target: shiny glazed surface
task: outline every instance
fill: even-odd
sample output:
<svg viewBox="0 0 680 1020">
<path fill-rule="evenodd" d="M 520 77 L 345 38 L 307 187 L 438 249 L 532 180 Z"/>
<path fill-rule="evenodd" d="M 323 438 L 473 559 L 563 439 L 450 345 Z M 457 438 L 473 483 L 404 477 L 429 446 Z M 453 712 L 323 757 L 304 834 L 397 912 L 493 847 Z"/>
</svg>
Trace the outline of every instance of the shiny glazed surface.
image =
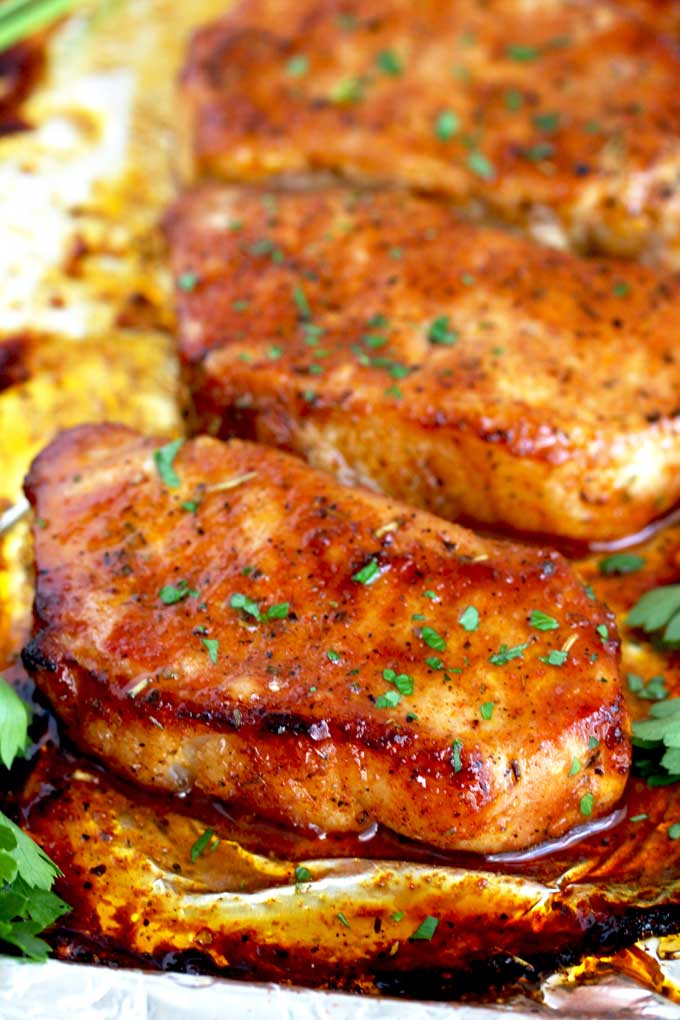
<svg viewBox="0 0 680 1020">
<path fill-rule="evenodd" d="M 120 426 L 86 426 L 64 433 L 36 459 L 25 486 L 36 511 L 36 636 L 24 652 L 24 662 L 78 744 L 142 785 L 175 791 L 200 790 L 282 821 L 319 830 L 359 832 L 377 821 L 407 836 L 446 848 L 492 852 L 525 847 L 609 812 L 623 792 L 629 763 L 628 723 L 618 672 L 618 644 L 613 617 L 585 592 L 562 557 L 552 551 L 480 539 L 464 529 L 362 490 L 352 491 L 284 454 L 245 444 L 201 438 L 186 443 L 176 456 L 177 489 L 164 485 L 153 462 L 155 443 Z M 531 623 L 535 612 L 549 614 L 550 630 Z M 562 649 L 558 664 L 543 660 Z"/>
</svg>

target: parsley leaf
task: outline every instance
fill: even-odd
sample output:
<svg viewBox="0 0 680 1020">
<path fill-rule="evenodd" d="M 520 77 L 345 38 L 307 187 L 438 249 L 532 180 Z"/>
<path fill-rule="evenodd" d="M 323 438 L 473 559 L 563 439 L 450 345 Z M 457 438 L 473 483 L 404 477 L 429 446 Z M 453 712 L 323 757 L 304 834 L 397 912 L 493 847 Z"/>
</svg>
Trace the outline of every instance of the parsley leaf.
<svg viewBox="0 0 680 1020">
<path fill-rule="evenodd" d="M 437 928 L 439 922 L 437 918 L 430 915 L 424 919 L 415 931 L 410 937 L 410 941 L 420 940 L 429 941 L 431 940 Z"/>
<path fill-rule="evenodd" d="M 352 580 L 365 585 L 372 583 L 379 574 L 379 567 L 376 560 L 372 559 L 371 561 L 352 575 Z"/>
<path fill-rule="evenodd" d="M 268 608 L 265 613 L 265 618 L 268 620 L 287 619 L 289 612 L 289 605 L 288 601 L 283 603 L 275 604 Z"/>
<path fill-rule="evenodd" d="M 490 663 L 495 665 L 504 666 L 512 660 L 518 658 L 522 658 L 524 650 L 527 648 L 530 642 L 527 642 L 519 645 L 509 647 L 505 644 L 501 644 L 499 651 L 491 655 L 489 659 Z"/>
<path fill-rule="evenodd" d="M 421 638 L 425 644 L 437 651 L 444 651 L 446 648 L 446 641 L 440 636 L 436 630 L 428 626 L 424 626 L 421 631 Z"/>
<path fill-rule="evenodd" d="M 153 458 L 159 475 L 164 485 L 169 488 L 179 488 L 181 483 L 180 479 L 174 469 L 174 460 L 185 441 L 183 438 L 179 438 L 154 451 Z"/>
<path fill-rule="evenodd" d="M 468 632 L 472 632 L 477 629 L 479 622 L 479 612 L 475 607 L 470 605 L 462 612 L 458 619 L 458 623 Z"/>
<path fill-rule="evenodd" d="M 484 703 L 480 707 L 480 711 L 481 715 L 484 720 L 490 720 L 492 717 L 495 704 L 492 700 Z"/>
<path fill-rule="evenodd" d="M 29 714 L 27 708 L 12 688 L 4 679 L 0 677 L 0 759 L 6 768 L 10 768 L 13 761 L 17 756 L 23 753 L 27 745 L 28 737 Z"/>
<path fill-rule="evenodd" d="M 244 594 L 238 592 L 231 595 L 229 603 L 230 607 L 239 610 L 243 610 L 243 612 L 254 617 L 258 622 L 261 618 L 259 604 L 249 597 Z"/>
<path fill-rule="evenodd" d="M 630 627 L 641 627 L 647 634 L 662 631 L 661 640 L 668 644 L 680 641 L 680 585 L 660 586 L 645 593 L 629 613 L 626 622 Z"/>
<path fill-rule="evenodd" d="M 653 676 L 646 684 L 643 678 L 635 674 L 627 674 L 627 681 L 629 690 L 641 699 L 652 701 L 660 701 L 665 700 L 668 696 L 668 691 L 665 685 L 665 677 L 662 675 Z"/>
<path fill-rule="evenodd" d="M 387 708 L 392 708 L 397 706 L 401 700 L 401 694 L 396 690 L 389 690 L 378 697 L 375 702 L 375 706 L 380 709 Z"/>
<path fill-rule="evenodd" d="M 403 65 L 399 56 L 395 51 L 389 50 L 383 50 L 377 54 L 375 62 L 378 68 L 386 74 L 395 77 L 400 75 L 403 70 Z"/>
<path fill-rule="evenodd" d="M 310 882 L 312 880 L 312 876 L 310 870 L 304 866 L 299 864 L 295 866 L 295 881 L 298 885 L 302 883 Z"/>
<path fill-rule="evenodd" d="M 191 848 L 190 855 L 192 863 L 195 863 L 205 850 L 210 846 L 211 851 L 216 850 L 219 843 L 219 838 L 215 837 L 215 833 L 213 829 L 208 827 L 197 839 Z"/>
<path fill-rule="evenodd" d="M 532 610 L 530 618 L 530 625 L 534 628 L 543 631 L 558 629 L 559 625 L 558 621 L 541 610 Z"/>
<path fill-rule="evenodd" d="M 649 716 L 645 719 L 634 721 L 632 742 L 634 751 L 633 764 L 636 773 L 644 777 L 649 786 L 663 786 L 680 781 L 680 697 L 654 703 L 651 707 Z"/>
<path fill-rule="evenodd" d="M 581 797 L 579 806 L 581 814 L 585 817 L 591 817 L 594 805 L 594 795 L 591 793 L 586 793 Z"/>
<path fill-rule="evenodd" d="M 219 645 L 219 640 L 217 639 L 202 638 L 201 640 L 208 652 L 210 660 L 213 664 L 217 664 Z"/>
<path fill-rule="evenodd" d="M 601 574 L 606 576 L 615 575 L 623 575 L 633 573 L 638 571 L 644 566 L 645 562 L 644 558 L 633 554 L 621 553 L 617 553 L 606 557 L 599 561 L 598 568 Z"/>
<path fill-rule="evenodd" d="M 189 588 L 185 580 L 180 580 L 176 586 L 167 585 L 160 589 L 159 596 L 164 605 L 173 605 L 183 600 L 189 596 L 196 598 L 199 594 L 197 590 Z"/>
<path fill-rule="evenodd" d="M 451 749 L 452 747 L 452 764 L 454 773 L 458 773 L 463 769 L 460 753 L 463 746 L 462 740 L 456 739 L 452 742 Z"/>
<path fill-rule="evenodd" d="M 546 656 L 539 656 L 539 660 L 544 663 L 552 666 L 561 667 L 566 661 L 568 657 L 568 652 L 564 650 L 553 650 L 555 649 L 549 651 Z"/>
</svg>

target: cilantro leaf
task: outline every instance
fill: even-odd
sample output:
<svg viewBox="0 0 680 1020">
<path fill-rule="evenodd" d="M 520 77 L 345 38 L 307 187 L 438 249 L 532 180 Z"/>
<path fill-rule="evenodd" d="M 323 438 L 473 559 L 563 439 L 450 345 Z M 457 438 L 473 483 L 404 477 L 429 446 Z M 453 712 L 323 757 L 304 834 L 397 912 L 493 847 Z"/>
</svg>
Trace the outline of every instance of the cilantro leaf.
<svg viewBox="0 0 680 1020">
<path fill-rule="evenodd" d="M 12 687 L 0 676 L 0 760 L 8 769 L 16 757 L 25 751 L 28 740 L 28 727 L 30 720 L 27 708 Z"/>
</svg>

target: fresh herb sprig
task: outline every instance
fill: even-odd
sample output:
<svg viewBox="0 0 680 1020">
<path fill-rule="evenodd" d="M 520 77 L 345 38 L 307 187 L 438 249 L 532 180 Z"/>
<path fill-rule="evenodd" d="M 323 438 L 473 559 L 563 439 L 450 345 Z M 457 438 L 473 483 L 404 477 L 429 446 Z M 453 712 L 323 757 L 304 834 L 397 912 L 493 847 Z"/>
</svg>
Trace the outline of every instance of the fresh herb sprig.
<svg viewBox="0 0 680 1020">
<path fill-rule="evenodd" d="M 629 613 L 626 621 L 629 626 L 642 628 L 646 633 L 658 635 L 662 644 L 674 646 L 680 644 L 680 584 L 657 587 L 645 593 Z"/>
<path fill-rule="evenodd" d="M 52 23 L 78 5 L 83 0 L 5 0 L 0 6 L 0 52 L 18 43 Z"/>
<path fill-rule="evenodd" d="M 651 706 L 649 718 L 633 722 L 634 771 L 644 777 L 648 785 L 653 787 L 664 786 L 680 781 L 680 697 L 657 702 Z"/>
<path fill-rule="evenodd" d="M 50 946 L 37 936 L 71 908 L 51 891 L 54 879 L 62 873 L 40 847 L 0 810 L 0 951 L 3 945 L 12 947 L 31 960 L 41 961 L 47 958 Z M 0 759 L 5 767 L 9 768 L 14 760 L 24 752 L 28 742 L 29 713 L 21 700 L 6 681 L 0 677 Z"/>
</svg>

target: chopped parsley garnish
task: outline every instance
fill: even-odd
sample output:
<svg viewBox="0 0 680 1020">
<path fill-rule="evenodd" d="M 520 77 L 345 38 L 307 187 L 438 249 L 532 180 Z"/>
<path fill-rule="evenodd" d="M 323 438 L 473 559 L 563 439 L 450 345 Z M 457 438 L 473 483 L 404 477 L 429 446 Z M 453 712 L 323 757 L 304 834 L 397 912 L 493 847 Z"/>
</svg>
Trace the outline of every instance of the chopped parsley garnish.
<svg viewBox="0 0 680 1020">
<path fill-rule="evenodd" d="M 673 823 L 667 831 L 667 835 L 670 840 L 675 840 L 680 839 L 680 823 Z"/>
<path fill-rule="evenodd" d="M 337 663 L 341 660 L 341 656 L 336 650 L 329 649 L 326 653 L 327 659 L 333 663 Z"/>
<path fill-rule="evenodd" d="M 385 395 L 394 397 L 399 400 L 403 399 L 403 391 L 395 384 L 391 384 L 385 391 Z"/>
<path fill-rule="evenodd" d="M 199 594 L 197 590 L 189 588 L 186 581 L 180 580 L 176 586 L 171 585 L 167 585 L 160 589 L 159 596 L 164 605 L 172 605 L 181 601 L 190 596 L 195 598 Z"/>
<path fill-rule="evenodd" d="M 630 627 L 640 627 L 647 633 L 654 633 L 662 631 L 661 641 L 666 644 L 671 644 L 680 641 L 680 585 L 660 586 L 645 593 L 629 613 L 626 622 Z"/>
<path fill-rule="evenodd" d="M 388 682 L 394 684 L 400 694 L 407 696 L 413 694 L 414 686 L 414 680 L 412 676 L 407 674 L 397 674 L 393 669 L 385 669 L 383 672 L 383 678 Z"/>
<path fill-rule="evenodd" d="M 637 555 L 625 553 L 617 553 L 606 557 L 599 561 L 598 567 L 601 574 L 606 576 L 615 575 L 625 575 L 639 571 L 645 565 L 645 559 Z"/>
<path fill-rule="evenodd" d="M 629 818 L 629 822 L 636 823 L 648 819 L 649 815 L 646 813 L 641 813 L 633 816 Z"/>
<path fill-rule="evenodd" d="M 349 77 L 338 82 L 331 90 L 329 94 L 329 99 L 336 104 L 350 104 L 361 101 L 364 97 L 364 84 L 361 78 L 357 77 Z"/>
<path fill-rule="evenodd" d="M 571 764 L 568 774 L 569 777 L 572 777 L 578 774 L 581 770 L 581 764 L 578 758 L 574 757 Z"/>
<path fill-rule="evenodd" d="M 54 880 L 61 872 L 40 847 L 13 822 L 0 811 L 0 944 L 10 945 L 31 960 L 41 961 L 47 958 L 49 946 L 37 936 L 71 908 L 50 891 Z M 8 769 L 16 757 L 24 752 L 28 742 L 29 711 L 7 682 L 0 678 L 0 759 Z"/>
<path fill-rule="evenodd" d="M 579 805 L 580 813 L 585 817 L 591 817 L 594 805 L 594 795 L 590 792 L 585 794 L 581 797 Z"/>
<path fill-rule="evenodd" d="M 378 697 L 375 702 L 376 708 L 382 709 L 385 708 L 393 708 L 397 706 L 401 700 L 401 694 L 395 690 L 389 690 Z"/>
<path fill-rule="evenodd" d="M 468 632 L 472 632 L 476 630 L 479 624 L 479 613 L 475 606 L 470 605 L 462 612 L 458 619 L 458 623 Z"/>
<path fill-rule="evenodd" d="M 462 741 L 456 738 L 452 743 L 451 747 L 452 749 L 452 764 L 454 773 L 459 773 L 463 768 L 460 753 L 463 747 Z"/>
<path fill-rule="evenodd" d="M 480 707 L 480 711 L 481 715 L 484 720 L 490 720 L 492 717 L 495 704 L 492 700 L 484 703 Z"/>
<path fill-rule="evenodd" d="M 295 881 L 298 885 L 302 883 L 310 882 L 312 879 L 312 875 L 308 868 L 302 865 L 295 865 Z"/>
<path fill-rule="evenodd" d="M 429 328 L 427 334 L 429 342 L 436 345 L 453 346 L 457 341 L 459 337 L 459 331 L 450 328 L 449 317 L 444 315 L 434 319 Z"/>
<path fill-rule="evenodd" d="M 350 925 L 343 912 L 338 912 L 337 917 L 343 926 L 350 928 Z"/>
<path fill-rule="evenodd" d="M 504 98 L 505 107 L 511 112 L 515 112 L 522 107 L 524 100 L 523 94 L 518 89 L 510 89 L 505 93 Z"/>
<path fill-rule="evenodd" d="M 391 50 L 383 50 L 377 54 L 375 62 L 377 67 L 386 74 L 395 77 L 400 75 L 403 70 L 403 64 L 398 54 Z"/>
<path fill-rule="evenodd" d="M 478 150 L 474 150 L 468 154 L 467 163 L 469 170 L 479 177 L 487 181 L 493 179 L 495 174 L 495 170 L 492 164 L 485 154 Z"/>
<path fill-rule="evenodd" d="M 438 601 L 438 597 L 434 591 L 430 590 L 426 590 L 423 592 L 423 596 L 429 599 L 434 601 Z"/>
<path fill-rule="evenodd" d="M 535 145 L 526 147 L 521 150 L 521 153 L 524 158 L 532 162 L 540 162 L 549 158 L 554 155 L 554 146 L 548 142 L 542 142 Z"/>
<path fill-rule="evenodd" d="M 296 285 L 293 290 L 293 298 L 297 307 L 300 317 L 304 319 L 311 319 L 311 310 L 305 293 L 303 289 L 300 285 Z"/>
<path fill-rule="evenodd" d="M 501 644 L 499 651 L 490 656 L 489 661 L 492 664 L 502 666 L 508 664 L 511 660 L 523 657 L 523 652 L 528 646 L 530 642 L 508 647 L 506 644 Z"/>
<path fill-rule="evenodd" d="M 420 636 L 425 644 L 437 651 L 443 651 L 447 648 L 445 639 L 440 636 L 436 630 L 429 626 L 424 626 L 421 630 Z"/>
<path fill-rule="evenodd" d="M 438 140 L 444 142 L 448 142 L 457 134 L 460 129 L 460 119 L 454 111 L 446 110 L 439 113 L 435 122 L 435 134 Z"/>
<path fill-rule="evenodd" d="M 552 666 L 559 667 L 563 666 L 568 657 L 568 652 L 565 650 L 556 650 L 554 649 L 549 651 L 546 656 L 539 656 L 539 660 L 544 663 Z"/>
<path fill-rule="evenodd" d="M 253 616 L 256 620 L 260 621 L 260 611 L 259 604 L 249 597 L 241 593 L 234 593 L 231 597 L 229 603 L 230 607 L 238 610 L 242 610 L 247 614 Z"/>
<path fill-rule="evenodd" d="M 404 915 L 404 911 L 396 911 L 390 915 L 392 920 L 396 923 L 398 923 L 403 919 Z"/>
<path fill-rule="evenodd" d="M 558 621 L 551 616 L 540 610 L 532 610 L 530 618 L 530 625 L 534 628 L 541 631 L 546 631 L 558 629 L 559 625 Z"/>
<path fill-rule="evenodd" d="M 273 344 L 268 348 L 267 355 L 270 360 L 277 360 L 281 358 L 284 352 L 284 348 L 280 345 Z"/>
<path fill-rule="evenodd" d="M 181 508 L 187 512 L 194 514 L 197 512 L 200 507 L 200 501 L 196 500 L 189 500 L 181 502 Z"/>
<path fill-rule="evenodd" d="M 212 828 L 208 827 L 197 839 L 191 848 L 190 855 L 192 863 L 196 862 L 209 846 L 211 851 L 216 850 L 220 842 Z"/>
<path fill-rule="evenodd" d="M 512 44 L 506 47 L 505 53 L 507 58 L 516 62 L 526 63 L 535 61 L 540 55 L 540 49 L 534 46 L 518 44 Z"/>
<path fill-rule="evenodd" d="M 421 923 L 415 931 L 410 937 L 410 941 L 420 940 L 427 941 L 431 940 L 435 932 L 439 922 L 437 918 L 433 916 L 427 916 Z"/>
<path fill-rule="evenodd" d="M 184 292 L 190 292 L 195 289 L 199 279 L 198 274 L 188 271 L 178 275 L 176 282 L 178 288 Z"/>
<path fill-rule="evenodd" d="M 630 289 L 630 285 L 625 281 L 621 280 L 615 282 L 612 288 L 612 294 L 616 297 L 625 297 L 629 295 Z"/>
<path fill-rule="evenodd" d="M 434 670 L 439 671 L 444 669 L 445 665 L 442 659 L 436 656 L 431 656 L 424 660 L 427 666 Z"/>
<path fill-rule="evenodd" d="M 219 644 L 219 640 L 206 638 L 201 638 L 202 643 L 205 647 L 207 649 L 210 660 L 213 664 L 217 663 Z"/>
<path fill-rule="evenodd" d="M 182 437 L 167 444 L 153 452 L 153 457 L 157 471 L 163 483 L 166 487 L 175 489 L 180 487 L 181 483 L 180 479 L 176 473 L 174 467 L 174 460 L 185 441 Z"/>
<path fill-rule="evenodd" d="M 599 747 L 599 740 L 593 736 L 589 736 L 588 746 L 589 750 L 593 750 Z"/>
<path fill-rule="evenodd" d="M 597 633 L 603 641 L 607 641 L 609 638 L 609 634 L 607 625 L 603 624 L 599 624 L 596 628 Z"/>
<path fill-rule="evenodd" d="M 286 65 L 286 73 L 291 77 L 297 78 L 305 76 L 309 69 L 309 61 L 306 56 L 298 54 L 290 58 Z"/>
<path fill-rule="evenodd" d="M 274 604 L 265 611 L 264 618 L 267 620 L 272 620 L 287 619 L 289 612 L 289 602 L 283 602 L 285 603 Z"/>
<path fill-rule="evenodd" d="M 559 113 L 553 112 L 536 114 L 533 118 L 533 124 L 541 131 L 551 134 L 557 131 L 559 127 L 560 117 Z"/>
<path fill-rule="evenodd" d="M 371 559 L 368 563 L 352 575 L 352 580 L 360 583 L 364 585 L 367 585 L 371 583 L 378 577 L 380 572 L 378 564 L 375 559 Z"/>
<path fill-rule="evenodd" d="M 657 675 L 651 678 L 646 685 L 643 678 L 635 674 L 627 674 L 627 681 L 629 690 L 641 699 L 652 701 L 660 701 L 665 700 L 668 696 L 668 691 L 665 685 L 665 677 L 662 675 Z"/>
</svg>

